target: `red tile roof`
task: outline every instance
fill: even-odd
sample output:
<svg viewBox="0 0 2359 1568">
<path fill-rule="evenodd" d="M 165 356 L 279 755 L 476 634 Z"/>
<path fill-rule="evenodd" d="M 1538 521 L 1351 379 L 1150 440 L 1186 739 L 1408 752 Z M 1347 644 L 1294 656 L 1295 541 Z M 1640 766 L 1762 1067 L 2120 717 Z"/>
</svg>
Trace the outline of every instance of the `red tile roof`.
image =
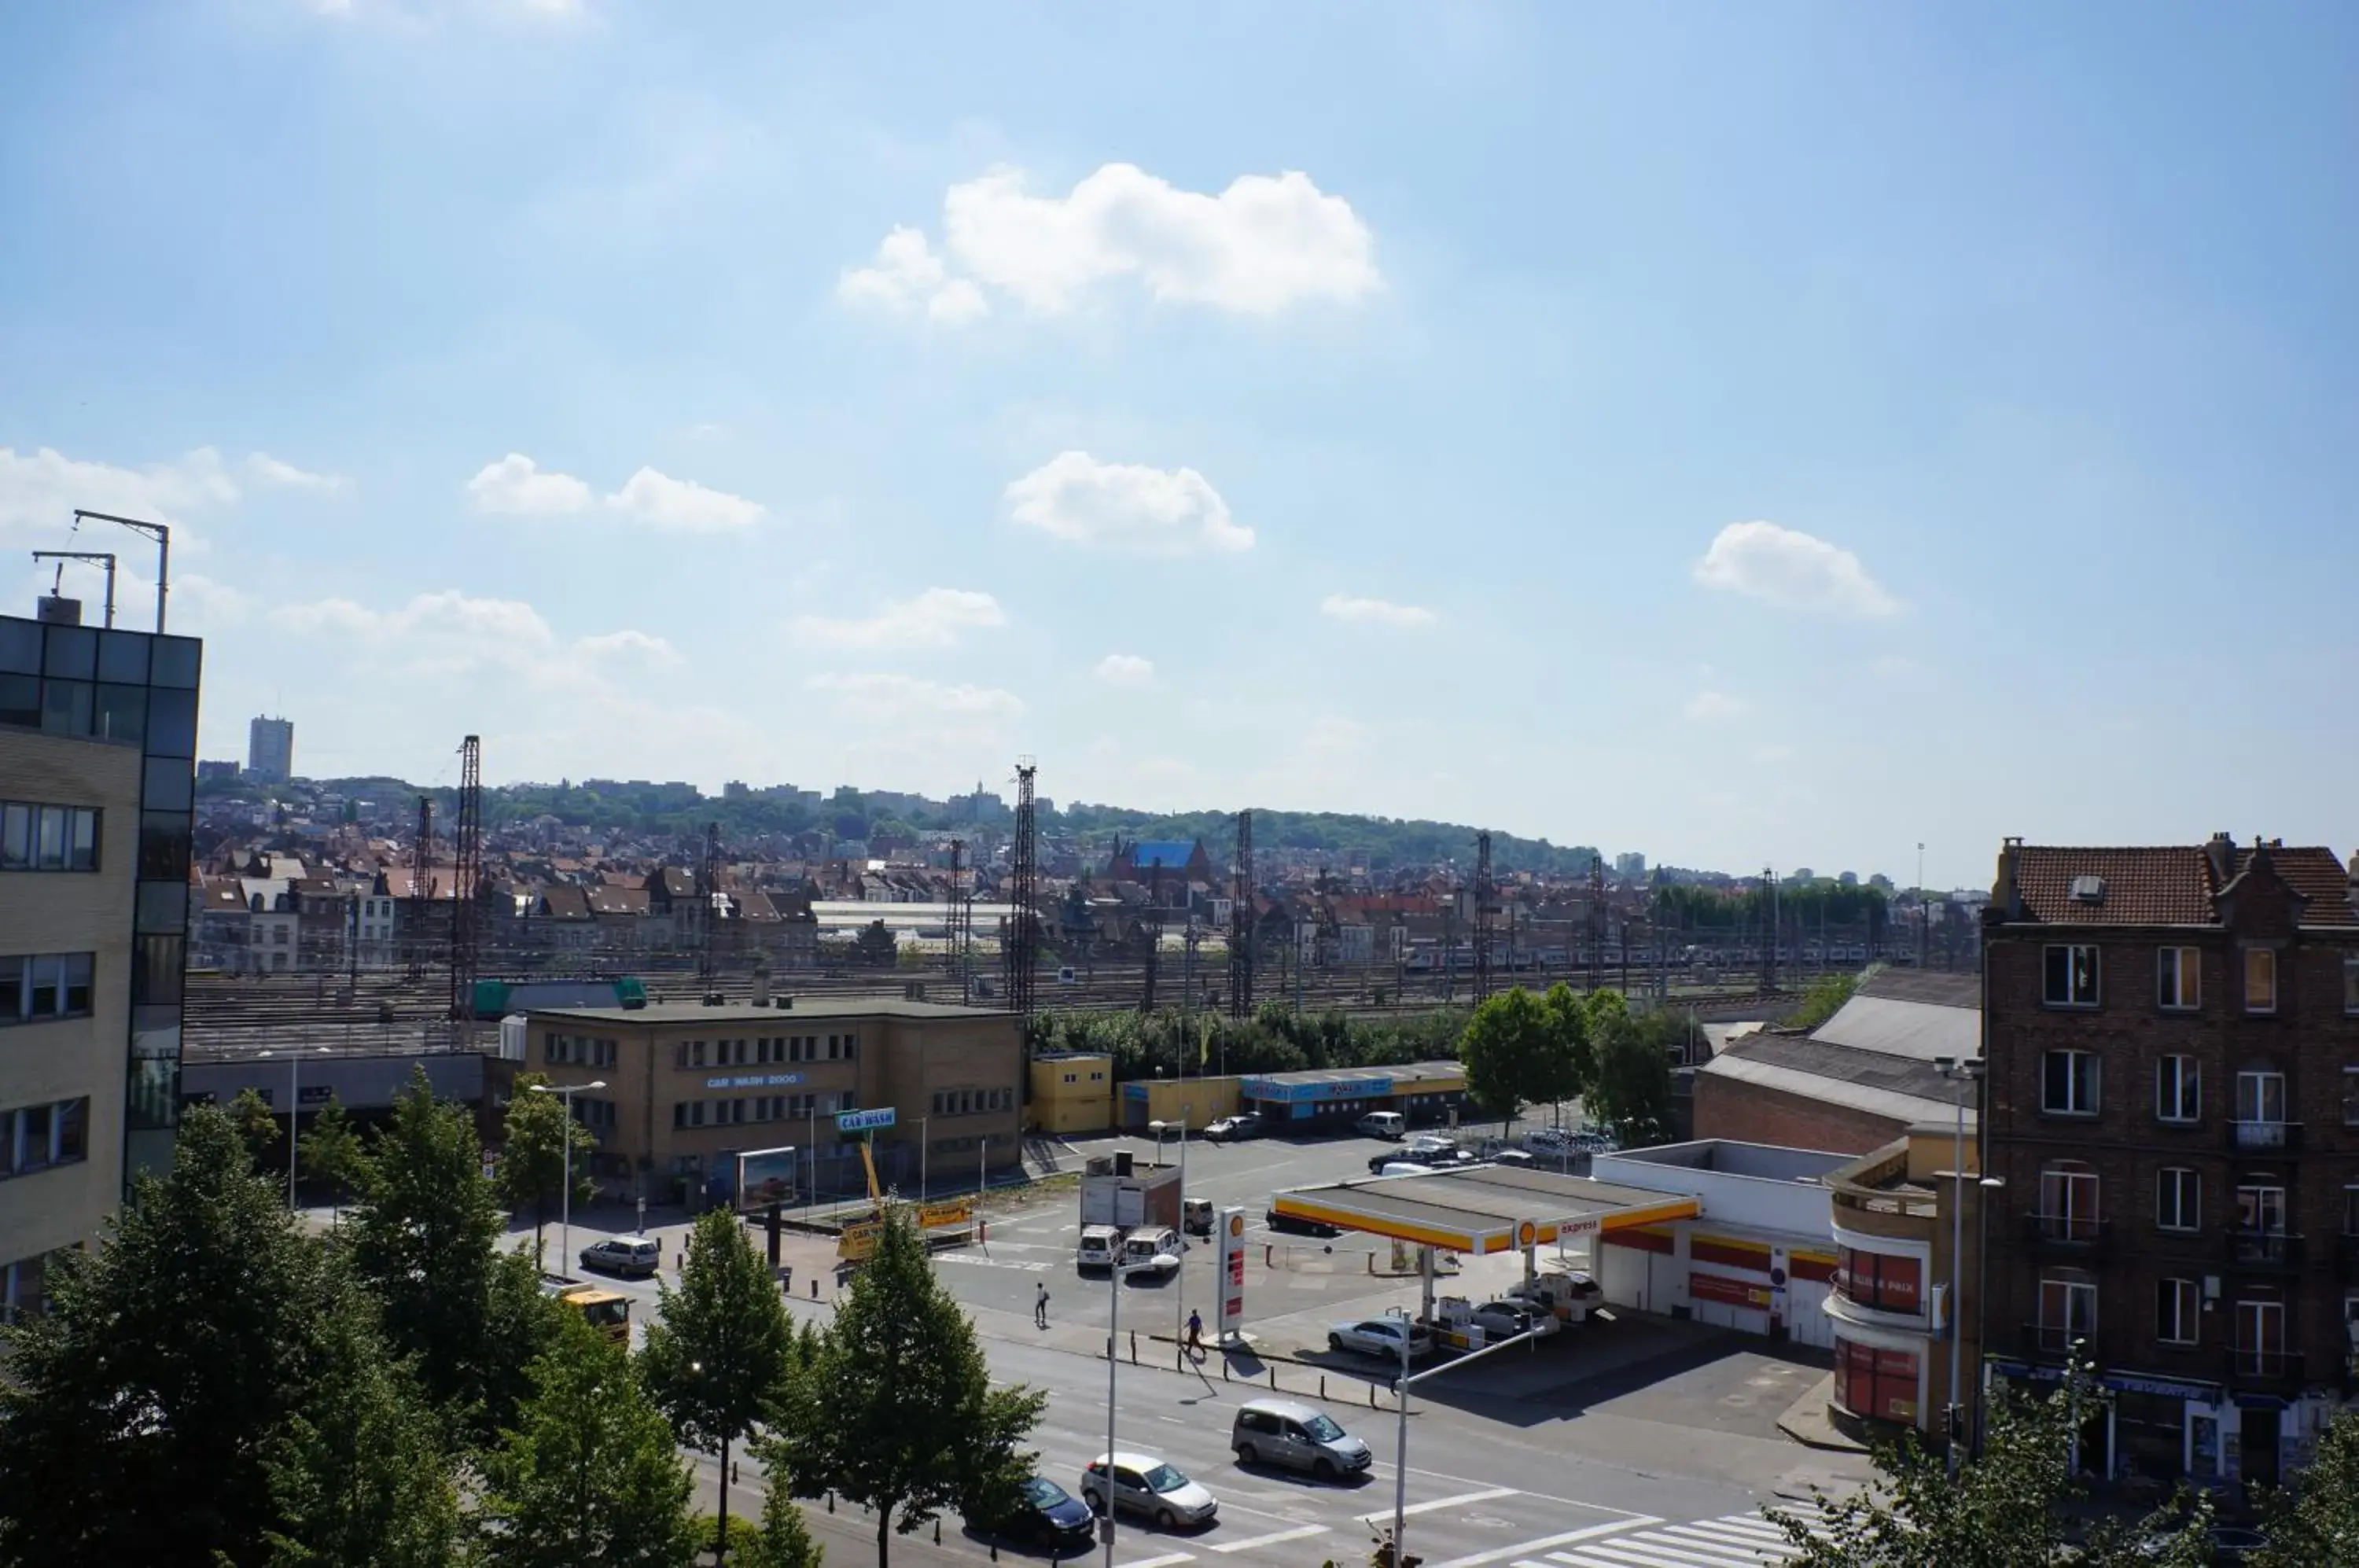
<svg viewBox="0 0 2359 1568">
<path fill-rule="evenodd" d="M 2248 846 L 2234 851 L 2230 877 L 2220 879 L 2205 846 L 2090 847 L 2021 845 L 2014 848 L 2016 885 L 2026 921 L 2067 925 L 2208 925 L 2220 923 L 2217 894 L 2249 866 L 2256 852 Z M 2330 848 L 2272 846 L 2267 851 L 2270 866 L 2289 887 L 2310 900 L 2300 915 L 2303 925 L 2358 927 L 2344 866 Z M 2091 903 L 2072 897 L 2073 881 L 2083 875 L 2104 878 L 2103 900 Z"/>
</svg>

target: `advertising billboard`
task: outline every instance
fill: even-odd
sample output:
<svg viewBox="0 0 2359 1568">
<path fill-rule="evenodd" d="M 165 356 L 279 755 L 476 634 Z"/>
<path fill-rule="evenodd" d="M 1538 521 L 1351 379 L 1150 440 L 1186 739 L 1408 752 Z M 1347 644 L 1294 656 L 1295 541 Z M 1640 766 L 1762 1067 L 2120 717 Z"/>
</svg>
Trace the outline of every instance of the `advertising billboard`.
<svg viewBox="0 0 2359 1568">
<path fill-rule="evenodd" d="M 1214 1227 L 1218 1244 L 1218 1290 L 1215 1332 L 1224 1343 L 1242 1329 L 1245 1304 L 1245 1214 L 1240 1206 L 1219 1209 Z"/>
</svg>

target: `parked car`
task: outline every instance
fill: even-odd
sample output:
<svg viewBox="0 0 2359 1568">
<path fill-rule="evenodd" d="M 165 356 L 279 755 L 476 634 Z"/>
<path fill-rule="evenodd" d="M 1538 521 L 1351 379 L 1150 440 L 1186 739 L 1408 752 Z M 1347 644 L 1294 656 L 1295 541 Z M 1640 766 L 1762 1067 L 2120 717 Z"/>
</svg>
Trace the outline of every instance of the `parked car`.
<svg viewBox="0 0 2359 1568">
<path fill-rule="evenodd" d="M 582 1268 L 627 1277 L 652 1278 L 658 1271 L 662 1255 L 659 1242 L 642 1236 L 618 1236 L 599 1240 L 583 1248 L 579 1256 Z"/>
<path fill-rule="evenodd" d="M 1083 1226 L 1076 1247 L 1075 1262 L 1078 1269 L 1101 1269 L 1113 1267 L 1120 1242 L 1120 1232 L 1113 1225 L 1093 1225 Z"/>
<path fill-rule="evenodd" d="M 1434 1345 L 1429 1331 L 1400 1317 L 1380 1317 L 1347 1321 L 1332 1325 L 1327 1338 L 1331 1350 L 1354 1352 L 1397 1362 L 1400 1360 L 1404 1337 L 1408 1343 L 1408 1355 L 1412 1361 L 1430 1354 Z"/>
<path fill-rule="evenodd" d="M 1473 1309 L 1469 1320 L 1473 1325 L 1482 1329 L 1486 1339 L 1501 1339 L 1528 1332 L 1532 1325 L 1533 1316 L 1531 1310 L 1522 1303 L 1510 1301 L 1495 1301 Z"/>
<path fill-rule="evenodd" d="M 1403 1152 L 1411 1155 L 1455 1149 L 1456 1145 L 1453 1139 L 1439 1134 L 1430 1133 L 1420 1133 L 1406 1138 Z"/>
<path fill-rule="evenodd" d="M 1380 1111 L 1369 1113 L 1362 1116 L 1355 1125 L 1359 1131 L 1368 1136 L 1397 1141 L 1406 1137 L 1407 1126 L 1405 1116 L 1399 1112 Z"/>
<path fill-rule="evenodd" d="M 1490 1162 L 1501 1165 L 1521 1168 L 1533 1168 L 1536 1164 L 1535 1157 L 1529 1151 L 1516 1149 L 1504 1149 L 1489 1157 Z"/>
<path fill-rule="evenodd" d="M 1367 1471 L 1374 1456 L 1364 1441 L 1352 1436 L 1324 1412 L 1299 1401 L 1257 1398 L 1242 1404 L 1233 1424 L 1232 1445 L 1240 1465 L 1272 1465 L 1310 1473 L 1325 1482 Z"/>
<path fill-rule="evenodd" d="M 1095 1509 L 1105 1510 L 1110 1500 L 1114 1509 L 1144 1515 L 1166 1530 L 1184 1526 L 1198 1528 L 1211 1524 L 1217 1516 L 1218 1501 L 1211 1491 L 1163 1460 L 1142 1453 L 1120 1452 L 1094 1458 L 1082 1474 L 1081 1491 L 1086 1504 Z"/>
<path fill-rule="evenodd" d="M 1201 1136 L 1208 1141 L 1217 1142 L 1241 1141 L 1261 1136 L 1264 1129 L 1263 1119 L 1259 1113 L 1247 1112 L 1220 1118 L 1209 1124 Z"/>
<path fill-rule="evenodd" d="M 1165 1227 L 1136 1230 L 1123 1238 L 1123 1263 L 1125 1272 L 1151 1272 L 1168 1274 L 1180 1268 L 1186 1243 L 1176 1231 Z"/>
<path fill-rule="evenodd" d="M 1213 1233 L 1215 1223 L 1214 1206 L 1210 1199 L 1186 1197 L 1183 1201 L 1183 1228 L 1188 1234 L 1210 1237 Z"/>
<path fill-rule="evenodd" d="M 1095 1541 L 1094 1519 L 1090 1507 L 1045 1477 L 1032 1476 L 1020 1485 L 1018 1499 L 1006 1519 L 985 1521 L 969 1520 L 994 1536 L 1044 1546 L 1060 1557 L 1083 1553 Z"/>
<path fill-rule="evenodd" d="M 1319 1221 L 1280 1214 L 1273 1208 L 1266 1213 L 1265 1221 L 1266 1227 L 1274 1232 L 1320 1237 L 1333 1237 L 1343 1235 L 1341 1227 Z"/>
</svg>

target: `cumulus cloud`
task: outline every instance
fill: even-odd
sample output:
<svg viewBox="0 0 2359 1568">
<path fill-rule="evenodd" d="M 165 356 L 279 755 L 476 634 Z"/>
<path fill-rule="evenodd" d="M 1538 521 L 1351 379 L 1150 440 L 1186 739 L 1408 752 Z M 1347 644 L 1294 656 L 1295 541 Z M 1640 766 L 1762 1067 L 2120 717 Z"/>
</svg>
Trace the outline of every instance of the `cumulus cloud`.
<svg viewBox="0 0 2359 1568">
<path fill-rule="evenodd" d="M 801 615 L 789 619 L 788 629 L 800 642 L 812 646 L 842 649 L 897 650 L 937 648 L 955 646 L 967 631 L 1004 627 L 1007 618 L 995 598 L 987 593 L 933 586 L 910 599 L 888 603 L 872 616 L 855 619 Z"/>
<path fill-rule="evenodd" d="M 807 689 L 832 696 L 841 716 L 875 725 L 890 726 L 915 722 L 942 722 L 1000 724 L 1020 718 L 1026 707 L 1015 694 L 1001 689 L 945 683 L 886 672 L 819 673 L 805 680 Z"/>
<path fill-rule="evenodd" d="M 1070 542 L 1163 556 L 1245 551 L 1255 545 L 1255 530 L 1233 521 L 1228 506 L 1212 486 L 1194 469 L 1160 470 L 1142 465 L 1100 463 L 1085 452 L 1067 451 L 1007 485 L 1004 495 L 1014 521 Z"/>
<path fill-rule="evenodd" d="M 248 473 L 257 481 L 276 486 L 317 491 L 333 491 L 344 488 L 348 482 L 343 476 L 310 472 L 260 452 L 248 454 L 245 464 Z"/>
<path fill-rule="evenodd" d="M 1150 683 L 1154 675 L 1154 666 L 1151 660 L 1138 656 L 1124 654 L 1109 654 L 1098 662 L 1094 670 L 1098 680 L 1111 685 L 1125 687 L 1139 687 Z"/>
<path fill-rule="evenodd" d="M 519 600 L 476 596 L 451 589 L 419 594 L 392 608 L 376 608 L 341 596 L 278 606 L 268 617 L 283 632 L 341 647 L 374 675 L 390 670 L 413 676 L 466 678 L 497 687 L 570 694 L 594 704 L 620 692 L 613 678 L 634 671 L 649 672 L 673 669 L 684 661 L 663 637 L 628 628 L 564 639 L 535 606 Z"/>
<path fill-rule="evenodd" d="M 1321 612 L 1331 618 L 1351 623 L 1375 625 L 1399 629 L 1418 629 L 1433 626 L 1439 618 L 1433 611 L 1420 606 L 1397 604 L 1380 599 L 1332 593 L 1321 603 Z"/>
<path fill-rule="evenodd" d="M 1748 704 L 1739 698 L 1719 691 L 1708 689 L 1698 692 L 1688 701 L 1682 712 L 1689 720 L 1701 723 L 1711 723 L 1734 718 L 1748 711 Z"/>
<path fill-rule="evenodd" d="M 1708 587 L 1744 593 L 1786 609 L 1862 617 L 1887 617 L 1899 612 L 1900 604 L 1868 574 L 1856 555 L 1814 536 L 1765 521 L 1746 521 L 1723 527 L 1693 570 L 1696 581 Z"/>
<path fill-rule="evenodd" d="M 574 650 L 589 658 L 625 662 L 636 661 L 656 669 L 678 668 L 685 661 L 666 638 L 632 629 L 623 629 L 613 632 L 582 637 L 575 640 Z"/>
<path fill-rule="evenodd" d="M 483 641 L 523 647 L 548 647 L 556 639 L 548 623 L 532 605 L 520 601 L 475 597 L 453 589 L 416 595 L 406 604 L 392 610 L 375 610 L 341 596 L 284 606 L 273 612 L 273 619 L 285 629 L 299 634 L 330 633 L 379 640 L 419 636 Z"/>
<path fill-rule="evenodd" d="M 615 493 L 607 497 L 607 506 L 658 528 L 685 532 L 722 532 L 749 528 L 762 519 L 766 509 L 758 503 L 690 481 L 672 478 L 644 465 Z"/>
<path fill-rule="evenodd" d="M 467 485 L 479 510 L 493 514 L 520 516 L 552 516 L 582 512 L 592 504 L 592 488 L 581 479 L 560 473 L 542 473 L 531 458 L 513 452 L 481 470 Z"/>
<path fill-rule="evenodd" d="M 0 445 L 0 528 L 66 528 L 77 507 L 175 524 L 188 515 L 237 502 L 240 492 L 214 448 L 200 447 L 172 462 L 135 468 L 67 457 L 49 447 L 22 453 Z"/>
<path fill-rule="evenodd" d="M 951 187 L 944 199 L 943 251 L 937 255 L 923 232 L 902 225 L 886 235 L 870 267 L 846 269 L 838 283 L 840 297 L 911 314 L 922 306 L 936 321 L 969 321 L 989 310 L 988 289 L 1038 315 L 1065 311 L 1088 291 L 1112 278 L 1135 278 L 1153 299 L 1254 315 L 1270 316 L 1311 299 L 1353 302 L 1380 288 L 1370 229 L 1343 198 L 1322 191 L 1302 172 L 1241 176 L 1218 194 L 1182 191 L 1131 164 L 1105 164 L 1062 196 L 1031 194 L 1021 171 L 1003 167 Z"/>
</svg>

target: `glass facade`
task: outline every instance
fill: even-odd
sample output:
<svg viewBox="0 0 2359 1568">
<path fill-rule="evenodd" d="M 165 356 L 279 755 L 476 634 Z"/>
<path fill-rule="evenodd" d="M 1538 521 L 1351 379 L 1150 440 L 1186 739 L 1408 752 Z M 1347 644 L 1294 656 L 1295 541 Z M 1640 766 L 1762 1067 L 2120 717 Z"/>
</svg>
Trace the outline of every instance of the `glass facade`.
<svg viewBox="0 0 2359 1568">
<path fill-rule="evenodd" d="M 143 758 L 125 1124 L 125 1184 L 136 1171 L 168 1167 L 179 1114 L 184 970 L 201 642 L 190 637 L 0 616 L 0 724 L 138 747 Z"/>
</svg>

